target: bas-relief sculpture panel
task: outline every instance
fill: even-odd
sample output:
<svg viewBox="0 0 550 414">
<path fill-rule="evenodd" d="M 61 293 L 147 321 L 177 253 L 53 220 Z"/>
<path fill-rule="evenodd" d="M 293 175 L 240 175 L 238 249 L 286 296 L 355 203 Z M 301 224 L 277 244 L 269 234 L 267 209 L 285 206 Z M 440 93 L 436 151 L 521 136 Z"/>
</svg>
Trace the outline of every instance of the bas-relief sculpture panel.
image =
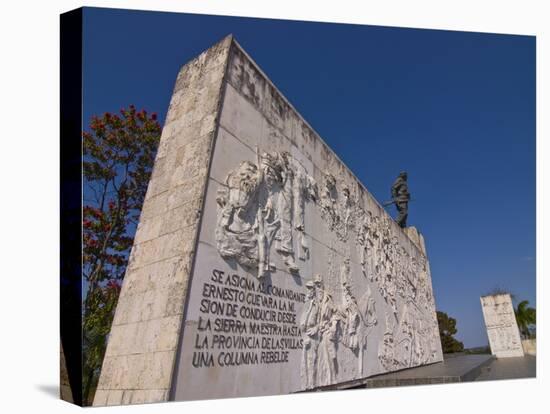
<svg viewBox="0 0 550 414">
<path fill-rule="evenodd" d="M 288 152 L 276 153 L 258 152 L 258 162 L 255 164 L 248 161 L 242 161 L 237 168 L 229 172 L 222 187 L 218 190 L 217 202 L 219 210 L 216 231 L 216 244 L 221 256 L 227 259 L 232 258 L 246 268 L 256 268 L 258 278 L 262 278 L 275 267 L 269 258 L 273 250 L 282 256 L 288 272 L 293 273 L 300 272 L 295 260 L 309 260 L 310 248 L 305 232 L 305 203 L 317 199 L 317 188 L 312 177 L 308 175 L 304 168 L 290 156 Z"/>
<path fill-rule="evenodd" d="M 230 64 L 217 141 L 215 146 L 185 329 L 177 388 L 191 382 L 209 381 L 194 398 L 285 393 L 331 385 L 390 371 L 442 360 L 428 260 L 396 225 L 372 197 L 241 51 L 235 46 Z M 246 344 L 240 343 L 213 324 L 227 324 Z M 238 377 L 238 386 L 225 383 Z M 224 342 L 224 356 L 220 356 L 220 341 Z M 191 393 L 181 392 L 181 396 L 191 398 Z"/>
<path fill-rule="evenodd" d="M 500 294 L 481 297 L 482 308 L 492 354 L 499 358 L 520 356 L 524 356 L 523 349 L 513 307 L 511 298 L 509 294 Z"/>
</svg>

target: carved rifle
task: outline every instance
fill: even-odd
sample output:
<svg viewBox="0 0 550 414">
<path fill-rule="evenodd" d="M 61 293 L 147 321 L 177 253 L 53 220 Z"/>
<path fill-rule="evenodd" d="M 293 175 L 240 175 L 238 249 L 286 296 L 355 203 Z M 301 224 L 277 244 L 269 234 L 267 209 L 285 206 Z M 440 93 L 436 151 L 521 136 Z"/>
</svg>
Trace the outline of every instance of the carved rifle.
<svg viewBox="0 0 550 414">
<path fill-rule="evenodd" d="M 260 151 L 258 146 L 256 146 L 256 152 L 257 164 L 258 168 L 259 182 L 262 183 L 263 181 L 263 172 L 261 164 L 261 158 Z"/>
</svg>

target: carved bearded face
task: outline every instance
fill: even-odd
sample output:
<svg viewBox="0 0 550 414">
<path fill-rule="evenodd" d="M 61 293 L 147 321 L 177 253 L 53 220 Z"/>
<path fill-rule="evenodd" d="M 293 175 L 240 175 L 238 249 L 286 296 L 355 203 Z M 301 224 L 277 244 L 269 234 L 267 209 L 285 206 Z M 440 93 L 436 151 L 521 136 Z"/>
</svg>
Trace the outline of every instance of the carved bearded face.
<svg viewBox="0 0 550 414">
<path fill-rule="evenodd" d="M 227 183 L 229 190 L 229 201 L 231 205 L 242 208 L 246 207 L 258 186 L 258 170 L 256 166 L 249 162 L 244 162 L 240 164 L 239 168 L 228 176 Z"/>
<path fill-rule="evenodd" d="M 345 200 L 349 200 L 350 196 L 350 192 L 349 188 L 345 187 L 343 189 L 343 196 Z"/>
<path fill-rule="evenodd" d="M 280 166 L 278 162 L 277 157 L 272 155 L 268 153 L 263 153 L 260 161 L 261 165 L 260 167 L 262 170 L 264 178 L 264 182 L 269 190 L 273 189 L 276 185 L 282 181 L 282 178 L 280 172 Z"/>
<path fill-rule="evenodd" d="M 355 299 L 351 292 L 347 289 L 346 288 L 344 296 L 345 304 L 348 306 L 350 306 L 354 304 L 355 303 Z"/>
<path fill-rule="evenodd" d="M 275 173 L 274 169 L 266 166 L 264 169 L 264 176 L 265 182 L 268 188 L 271 189 L 275 186 L 278 180 L 277 174 Z"/>
</svg>

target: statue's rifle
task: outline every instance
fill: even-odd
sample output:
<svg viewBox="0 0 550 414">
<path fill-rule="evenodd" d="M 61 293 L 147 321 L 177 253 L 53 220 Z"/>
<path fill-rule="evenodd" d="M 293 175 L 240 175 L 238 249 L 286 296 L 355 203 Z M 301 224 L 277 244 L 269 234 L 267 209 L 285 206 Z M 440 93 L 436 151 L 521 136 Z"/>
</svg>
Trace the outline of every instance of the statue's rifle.
<svg viewBox="0 0 550 414">
<path fill-rule="evenodd" d="M 394 200 L 387 201 L 382 204 L 383 207 L 387 207 L 393 204 L 396 204 L 398 201 L 394 199 Z M 412 199 L 408 199 L 410 200 L 407 200 L 407 202 L 411 202 L 415 200 Z"/>
</svg>

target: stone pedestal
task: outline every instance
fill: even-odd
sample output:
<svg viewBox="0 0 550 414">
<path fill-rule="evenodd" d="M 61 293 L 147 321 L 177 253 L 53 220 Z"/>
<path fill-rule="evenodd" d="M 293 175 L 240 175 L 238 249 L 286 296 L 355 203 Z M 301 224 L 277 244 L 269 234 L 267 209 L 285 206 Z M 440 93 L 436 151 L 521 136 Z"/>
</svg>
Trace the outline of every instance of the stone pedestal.
<svg viewBox="0 0 550 414">
<path fill-rule="evenodd" d="M 405 232 L 417 247 L 421 250 L 424 255 L 427 255 L 424 238 L 422 234 L 413 226 L 409 226 L 411 227 L 406 227 L 404 230 Z"/>
</svg>

